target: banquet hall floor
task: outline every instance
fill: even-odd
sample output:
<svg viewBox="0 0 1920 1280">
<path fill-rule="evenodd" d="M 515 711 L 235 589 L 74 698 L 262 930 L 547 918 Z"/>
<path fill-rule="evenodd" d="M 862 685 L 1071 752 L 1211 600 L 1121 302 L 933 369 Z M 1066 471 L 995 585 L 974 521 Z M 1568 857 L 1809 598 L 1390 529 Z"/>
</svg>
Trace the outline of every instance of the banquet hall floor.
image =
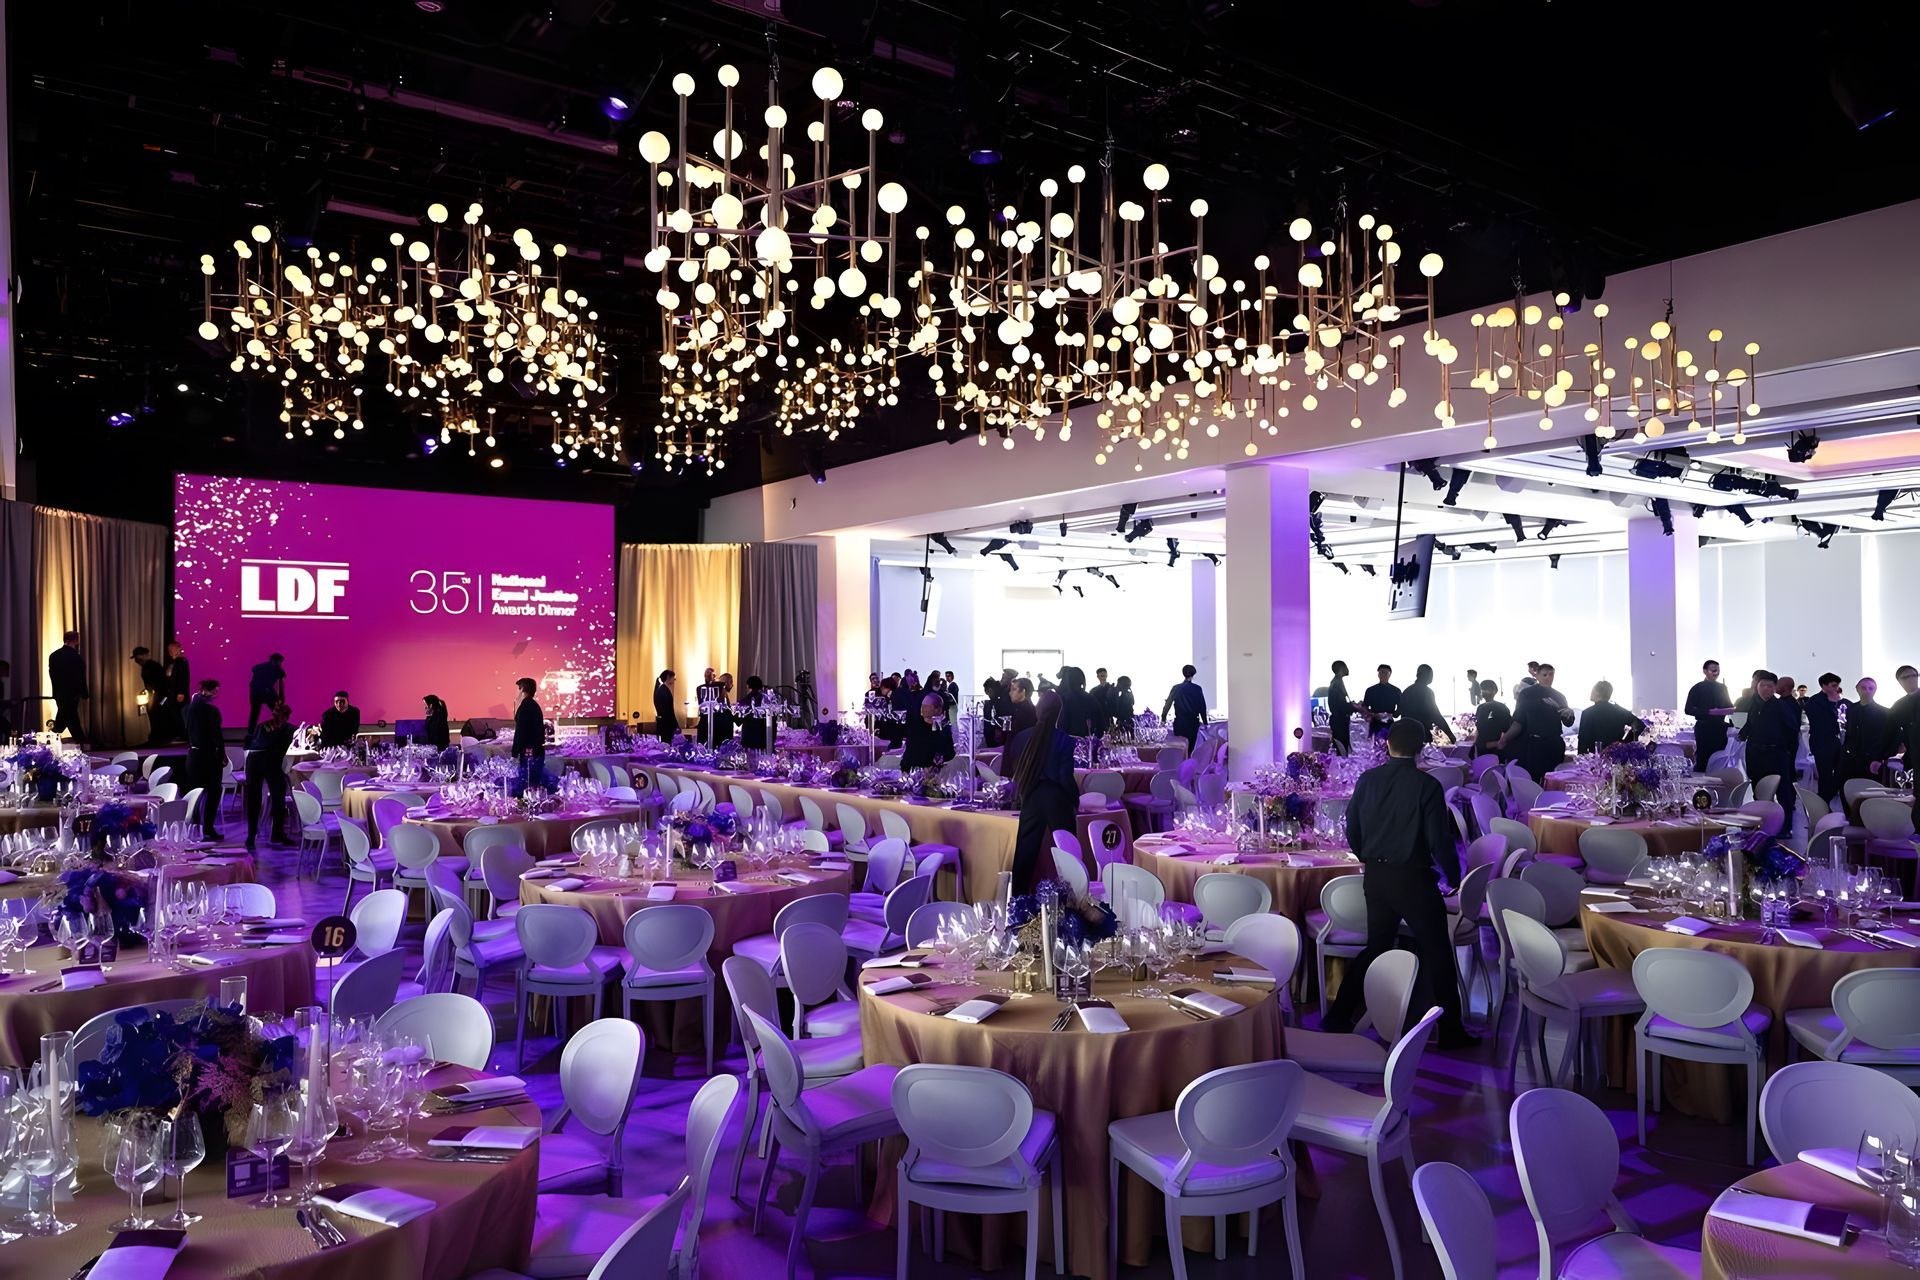
<svg viewBox="0 0 1920 1280">
<path fill-rule="evenodd" d="M 1513 1168 L 1505 1121 L 1509 1102 L 1500 1043 L 1489 1037 L 1469 1053 L 1430 1051 L 1421 1068 L 1414 1112 L 1416 1162 L 1451 1161 L 1477 1173 L 1499 1218 L 1503 1277 L 1536 1276 L 1533 1228 Z M 1698 1249 L 1702 1217 L 1714 1194 L 1746 1173 L 1741 1129 L 1667 1113 L 1649 1118 L 1649 1150 L 1634 1142 L 1634 1096 L 1613 1089 L 1598 1095 L 1621 1138 L 1620 1200 L 1653 1240 Z M 1391 1274 L 1362 1160 L 1313 1151 L 1320 1196 L 1299 1204 L 1306 1275 L 1316 1280 Z M 626 1195 L 636 1197 L 669 1190 L 683 1172 L 685 1108 L 703 1080 L 698 1059 L 649 1052 L 644 1082 L 626 1136 Z M 716 1172 L 702 1236 L 702 1270 L 707 1276 L 768 1278 L 783 1273 L 790 1212 L 798 1196 L 799 1181 L 783 1168 L 775 1177 L 761 1236 L 751 1234 L 751 1211 L 727 1198 L 721 1169 L 729 1166 L 735 1135 L 730 1131 Z M 823 1184 L 805 1253 L 813 1277 L 890 1278 L 894 1273 L 894 1234 L 854 1209 L 852 1166 L 836 1164 Z M 311 921 L 339 910 L 342 891 L 336 852 L 325 880 L 291 879 L 292 852 L 261 849 L 260 878 L 274 889 L 284 913 L 297 902 Z M 1287 1274 L 1285 1246 L 1275 1224 L 1256 1259 L 1246 1258 L 1243 1239 L 1236 1239 L 1225 1262 L 1189 1252 L 1186 1266 L 1194 1279 L 1274 1280 Z M 1413 1196 L 1395 1167 L 1386 1180 L 1410 1278 L 1440 1276 L 1431 1248 L 1421 1243 Z M 550 1118 L 559 1107 L 558 1040 L 529 1035 L 527 1078 L 532 1095 Z M 951 1257 L 939 1265 L 916 1244 L 911 1273 L 915 1280 L 957 1280 L 984 1275 L 1018 1276 L 1017 1260 L 992 1273 Z M 512 983 L 495 977 L 487 995 L 502 1041 L 491 1066 L 513 1071 Z M 1159 1280 L 1172 1274 L 1163 1246 L 1150 1267 L 1121 1270 L 1122 1280 Z M 720 1055 L 715 1070 L 738 1072 L 744 1064 L 737 1044 Z M 416 922 L 403 931 L 403 946 L 418 953 L 420 928 Z M 759 1167 L 750 1157 L 742 1192 L 750 1197 Z M 1303 1007 L 1306 1026 L 1318 1022 L 1311 1004 Z M 1045 1257 L 1039 1275 L 1053 1274 Z"/>
</svg>

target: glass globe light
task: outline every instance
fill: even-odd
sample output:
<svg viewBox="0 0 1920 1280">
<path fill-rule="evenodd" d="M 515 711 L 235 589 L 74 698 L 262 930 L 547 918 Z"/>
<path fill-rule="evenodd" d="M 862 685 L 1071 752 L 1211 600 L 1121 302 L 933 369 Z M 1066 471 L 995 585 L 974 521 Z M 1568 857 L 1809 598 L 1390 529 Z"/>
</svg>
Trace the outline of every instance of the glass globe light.
<svg viewBox="0 0 1920 1280">
<path fill-rule="evenodd" d="M 822 102 L 833 101 L 839 98 L 844 86 L 843 78 L 838 71 L 830 67 L 824 67 L 815 72 L 811 82 L 812 92 Z"/>
<path fill-rule="evenodd" d="M 1307 218 L 1301 217 L 1292 221 L 1289 226 L 1289 235 L 1294 241 L 1303 243 L 1311 237 L 1313 230 L 1313 224 Z"/>
<path fill-rule="evenodd" d="M 881 186 L 876 194 L 879 207 L 888 214 L 897 214 L 903 210 L 907 202 L 907 194 L 901 183 L 889 182 Z"/>
<path fill-rule="evenodd" d="M 428 206 L 427 214 L 429 221 L 436 224 L 442 224 L 446 222 L 449 215 L 448 207 L 442 203 L 434 202 Z"/>
<path fill-rule="evenodd" d="M 665 135 L 658 131 L 649 131 L 639 140 L 639 153 L 648 164 L 657 165 L 665 161 L 671 153 L 671 143 Z"/>
<path fill-rule="evenodd" d="M 695 82 L 692 76 L 683 72 L 675 76 L 671 83 L 672 91 L 682 97 L 688 97 L 694 92 Z"/>
<path fill-rule="evenodd" d="M 1418 266 L 1422 275 L 1430 279 L 1437 277 L 1443 269 L 1444 265 L 1443 258 L 1437 253 L 1428 252 L 1420 260 Z"/>
<path fill-rule="evenodd" d="M 1164 164 L 1154 163 L 1147 166 L 1143 173 L 1142 182 L 1147 189 L 1156 192 L 1164 189 L 1170 180 L 1170 172 Z"/>
<path fill-rule="evenodd" d="M 763 120 L 771 128 L 780 129 L 786 126 L 788 119 L 785 109 L 777 104 L 771 104 L 763 114 Z"/>
</svg>

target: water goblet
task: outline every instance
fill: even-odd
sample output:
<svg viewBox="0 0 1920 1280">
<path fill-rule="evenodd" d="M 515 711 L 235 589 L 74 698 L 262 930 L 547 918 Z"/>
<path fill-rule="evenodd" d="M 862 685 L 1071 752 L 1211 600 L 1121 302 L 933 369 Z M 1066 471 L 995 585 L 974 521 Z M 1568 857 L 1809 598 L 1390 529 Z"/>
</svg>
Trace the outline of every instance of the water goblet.
<svg viewBox="0 0 1920 1280">
<path fill-rule="evenodd" d="M 249 1112 L 245 1133 L 244 1146 L 271 1166 L 274 1160 L 287 1151 L 295 1133 L 295 1117 L 289 1093 L 283 1091 L 253 1104 Z M 248 1202 L 252 1207 L 261 1208 L 277 1207 L 290 1203 L 292 1198 L 282 1196 L 271 1188 L 269 1178 L 269 1189 L 260 1197 Z"/>
<path fill-rule="evenodd" d="M 159 1142 L 160 1121 L 152 1115 L 136 1113 L 128 1116 L 116 1126 L 107 1126 L 111 1146 L 105 1161 L 116 1186 L 129 1194 L 129 1217 L 114 1225 L 121 1230 L 140 1230 L 154 1226 L 154 1221 L 144 1215 L 144 1197 L 164 1176 Z"/>
<path fill-rule="evenodd" d="M 189 1213 L 184 1206 L 184 1178 L 204 1161 L 206 1154 L 204 1136 L 200 1119 L 195 1115 L 188 1113 L 165 1120 L 159 1139 L 159 1151 L 163 1174 L 176 1180 L 176 1211 L 163 1221 L 166 1226 L 181 1230 L 202 1219 L 200 1214 Z"/>
</svg>

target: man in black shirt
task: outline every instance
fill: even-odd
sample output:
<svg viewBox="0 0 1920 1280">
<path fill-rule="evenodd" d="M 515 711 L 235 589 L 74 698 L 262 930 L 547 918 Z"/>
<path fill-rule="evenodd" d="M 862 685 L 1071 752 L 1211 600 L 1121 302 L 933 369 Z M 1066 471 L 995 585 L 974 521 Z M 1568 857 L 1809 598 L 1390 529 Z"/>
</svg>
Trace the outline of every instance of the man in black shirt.
<svg viewBox="0 0 1920 1280">
<path fill-rule="evenodd" d="M 926 768 L 942 764 L 954 758 L 954 745 L 950 724 L 945 718 L 945 702 L 938 694 L 929 692 L 924 695 L 918 713 L 907 723 L 906 735 L 901 764 L 902 769 Z"/>
<path fill-rule="evenodd" d="M 1774 799 L 1787 811 L 1787 830 L 1791 827 L 1794 798 L 1793 785 L 1797 777 L 1794 765 L 1799 733 L 1799 704 L 1791 698 L 1782 699 L 1776 695 L 1777 676 L 1773 672 L 1763 669 L 1754 671 L 1754 701 L 1738 737 L 1747 744 L 1747 774 L 1756 783 L 1770 775 L 1779 778 Z"/>
<path fill-rule="evenodd" d="M 1167 721 L 1171 712 L 1171 735 L 1187 739 L 1190 751 L 1196 742 L 1200 725 L 1207 723 L 1208 715 L 1204 691 L 1192 679 L 1198 671 L 1192 664 L 1182 666 L 1182 682 L 1171 687 L 1160 717 Z"/>
<path fill-rule="evenodd" d="M 545 747 L 544 719 L 541 707 L 535 699 L 537 684 L 532 678 L 521 678 L 515 682 L 517 691 L 511 754 L 516 764 L 529 758 L 544 761 Z"/>
<path fill-rule="evenodd" d="M 1479 693 L 1480 699 L 1475 709 L 1476 728 L 1474 750 L 1476 755 L 1499 754 L 1502 739 L 1512 724 L 1513 719 L 1510 709 L 1498 697 L 1498 686 L 1492 679 L 1481 681 Z"/>
<path fill-rule="evenodd" d="M 1481 699 L 1480 688 L 1480 681 L 1476 670 L 1470 668 L 1466 670 L 1469 707 L 1476 707 Z"/>
<path fill-rule="evenodd" d="M 84 660 L 77 647 L 79 636 L 78 631 L 66 631 L 63 636 L 63 644 L 48 656 L 48 671 L 51 693 L 55 703 L 56 715 L 50 726 L 54 733 L 70 732 L 76 742 L 83 740 L 85 735 L 80 718 L 79 703 L 91 695 Z"/>
<path fill-rule="evenodd" d="M 176 639 L 168 642 L 164 667 L 166 678 L 166 712 L 160 731 L 164 741 L 172 742 L 184 736 L 183 716 L 185 707 L 193 691 L 190 663 L 180 642 Z"/>
<path fill-rule="evenodd" d="M 1683 708 L 1684 713 L 1694 718 L 1696 768 L 1703 770 L 1708 768 L 1713 755 L 1725 749 L 1728 736 L 1727 718 L 1734 710 L 1733 698 L 1725 685 L 1720 682 L 1720 664 L 1713 659 L 1702 664 L 1703 679 L 1690 688 Z"/>
<path fill-rule="evenodd" d="M 249 683 L 249 711 L 247 730 L 250 735 L 261 714 L 277 703 L 286 701 L 284 655 L 273 652 L 267 661 L 255 665 L 251 671 Z"/>
<path fill-rule="evenodd" d="M 184 717 L 188 748 L 186 788 L 202 788 L 199 813 L 203 835 L 208 840 L 218 839 L 218 832 L 215 824 L 226 763 L 222 716 L 215 702 L 220 681 L 204 678 L 199 684 L 199 691 L 187 706 Z"/>
<path fill-rule="evenodd" d="M 1402 717 L 1420 722 L 1427 730 L 1430 741 L 1432 731 L 1437 728 L 1445 735 L 1450 744 L 1457 741 L 1451 727 L 1439 710 L 1431 685 L 1434 673 L 1430 665 L 1422 664 L 1417 668 L 1415 683 L 1401 693 L 1399 707 Z"/>
<path fill-rule="evenodd" d="M 1532 683 L 1523 686 L 1517 699 L 1512 723 L 1500 744 L 1510 759 L 1522 766 L 1536 782 L 1543 782 L 1545 774 L 1558 766 L 1566 758 L 1562 729 L 1573 722 L 1572 712 L 1565 707 L 1564 700 L 1553 688 L 1555 670 L 1551 664 L 1536 664 Z"/>
<path fill-rule="evenodd" d="M 1889 709 L 1892 743 L 1890 754 L 1907 754 L 1910 768 L 1920 757 L 1920 674 L 1912 665 L 1902 665 L 1896 672 L 1896 678 L 1904 692 Z"/>
<path fill-rule="evenodd" d="M 1637 740 L 1646 727 L 1645 722 L 1632 713 L 1612 702 L 1613 687 L 1609 681 L 1599 681 L 1593 687 L 1590 706 L 1581 713 L 1578 732 L 1578 752 L 1583 755 L 1618 742 Z"/>
<path fill-rule="evenodd" d="M 1392 667 L 1383 663 L 1377 669 L 1377 683 L 1365 691 L 1362 701 L 1370 731 L 1376 737 L 1386 734 L 1393 718 L 1399 710 L 1401 698 L 1401 690 L 1391 682 Z"/>
<path fill-rule="evenodd" d="M 1096 683 L 1089 692 L 1092 700 L 1094 719 L 1094 732 L 1102 736 L 1112 727 L 1114 719 L 1115 688 L 1108 680 L 1108 671 L 1104 668 L 1096 668 Z"/>
<path fill-rule="evenodd" d="M 1433 1004 L 1442 1008 L 1438 1041 L 1443 1048 L 1467 1048 L 1479 1042 L 1465 1030 L 1446 911 L 1435 872 L 1454 885 L 1461 877 L 1453 823 L 1448 815 L 1440 782 L 1417 768 L 1416 760 L 1427 739 L 1420 722 L 1408 718 L 1394 724 L 1387 737 L 1388 761 L 1359 776 L 1346 811 L 1348 842 L 1362 863 L 1368 925 L 1366 949 L 1349 965 L 1322 1027 L 1330 1031 L 1350 1031 L 1361 1000 L 1366 969 L 1375 958 L 1394 948 L 1403 921 L 1419 956 L 1419 977 L 1408 1013 L 1410 1022 Z"/>
<path fill-rule="evenodd" d="M 323 748 L 351 746 L 357 737 L 361 726 L 361 715 L 359 709 L 351 704 L 348 691 L 339 689 L 335 694 L 331 705 L 322 712 L 319 724 L 320 744 Z"/>
<path fill-rule="evenodd" d="M 1857 701 L 1849 707 L 1844 737 L 1842 770 L 1844 779 L 1876 777 L 1894 745 L 1892 727 L 1887 709 L 1876 704 L 1877 681 L 1864 677 L 1856 683 Z"/>
<path fill-rule="evenodd" d="M 270 709 L 268 717 L 253 731 L 245 758 L 245 809 L 247 825 L 246 850 L 254 852 L 262 814 L 262 788 L 269 792 L 271 809 L 270 840 L 273 847 L 284 847 L 288 842 L 286 834 L 286 806 L 289 788 L 285 756 L 294 738 L 289 709 L 285 703 L 279 703 Z"/>
<path fill-rule="evenodd" d="M 145 646 L 138 646 L 132 651 L 131 658 L 140 671 L 143 689 L 147 696 L 148 737 L 144 745 L 155 746 L 164 741 L 159 728 L 164 721 L 164 708 L 166 693 L 165 671 L 161 664 L 150 656 L 150 650 Z"/>
<path fill-rule="evenodd" d="M 1332 678 L 1328 686 L 1329 733 L 1332 745 L 1343 754 L 1351 755 L 1351 742 L 1350 735 L 1353 706 L 1344 682 L 1350 670 L 1344 661 L 1336 660 L 1332 666 Z"/>
<path fill-rule="evenodd" d="M 1810 752 L 1816 769 L 1817 789 L 1822 799 L 1831 802 L 1840 790 L 1844 722 L 1850 706 L 1841 695 L 1841 677 L 1829 671 L 1818 678 L 1819 691 L 1802 704 L 1808 727 Z"/>
</svg>

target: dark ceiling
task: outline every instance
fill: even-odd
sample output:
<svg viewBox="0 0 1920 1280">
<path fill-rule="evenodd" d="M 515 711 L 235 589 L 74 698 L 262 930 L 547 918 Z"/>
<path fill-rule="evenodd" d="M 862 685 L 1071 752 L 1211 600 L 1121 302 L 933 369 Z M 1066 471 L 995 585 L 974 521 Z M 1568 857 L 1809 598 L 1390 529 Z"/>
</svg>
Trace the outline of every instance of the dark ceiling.
<svg viewBox="0 0 1920 1280">
<path fill-rule="evenodd" d="M 426 422 L 370 405 L 368 429 L 335 447 L 282 440 L 272 401 L 236 381 L 193 333 L 201 300 L 196 261 L 260 221 L 328 247 L 376 242 L 432 201 L 483 201 L 501 222 L 577 250 L 569 279 L 594 297 L 620 365 L 613 396 L 638 458 L 651 458 L 652 277 L 624 260 L 645 251 L 645 170 L 634 152 L 639 133 L 665 122 L 673 73 L 695 73 L 703 109 L 720 62 L 739 64 L 745 92 L 761 83 L 772 40 L 791 106 L 817 65 L 840 67 L 852 98 L 886 112 L 880 164 L 912 193 L 907 219 L 934 222 L 947 204 L 1031 203 L 1037 181 L 1098 160 L 1110 136 L 1125 184 L 1151 159 L 1174 169 L 1173 195 L 1210 200 L 1209 247 L 1231 266 L 1279 244 L 1297 212 L 1377 208 L 1413 250 L 1443 252 L 1442 311 L 1490 303 L 1523 285 L 1596 294 L 1608 273 L 1920 196 L 1920 106 L 1909 99 L 1914 6 L 1831 3 L 1796 11 L 1793 24 L 1746 5 L 1355 0 L 1313 8 L 1253 0 L 993 4 L 747 0 L 647 4 L 564 0 L 545 7 L 438 0 L 314 4 L 77 2 L 9 7 L 22 445 L 39 500 L 115 514 L 165 518 L 168 472 L 193 469 L 618 500 L 624 537 L 685 537 L 709 494 L 930 442 L 932 414 L 910 368 L 906 403 L 817 454 L 748 429 L 715 480 L 557 470 L 526 442 L 496 472 L 451 449 L 419 457 Z M 609 93 L 637 104 L 633 119 L 615 124 L 600 108 Z"/>
</svg>

